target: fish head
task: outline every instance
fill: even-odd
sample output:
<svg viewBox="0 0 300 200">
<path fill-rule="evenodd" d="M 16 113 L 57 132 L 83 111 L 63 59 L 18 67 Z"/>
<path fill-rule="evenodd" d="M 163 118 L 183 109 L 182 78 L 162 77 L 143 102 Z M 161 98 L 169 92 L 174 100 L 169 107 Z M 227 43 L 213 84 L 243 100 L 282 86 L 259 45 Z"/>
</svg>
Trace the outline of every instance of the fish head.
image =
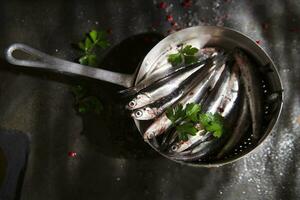
<svg viewBox="0 0 300 200">
<path fill-rule="evenodd" d="M 134 111 L 131 116 L 136 119 L 139 120 L 148 120 L 152 119 L 156 117 L 155 110 L 147 106 L 142 108 L 141 108 Z"/>
<path fill-rule="evenodd" d="M 148 141 L 156 136 L 156 132 L 153 130 L 148 130 L 144 133 L 143 137 L 145 141 Z"/>
<path fill-rule="evenodd" d="M 151 99 L 150 98 L 147 94 L 139 94 L 129 102 L 126 106 L 127 109 L 132 110 L 136 109 L 148 104 L 149 103 Z"/>
<path fill-rule="evenodd" d="M 170 155 L 182 152 L 184 149 L 185 151 L 185 147 L 188 142 L 189 141 L 185 141 L 182 140 L 178 141 L 172 144 L 168 151 L 169 151 L 169 154 L 172 154 Z"/>
<path fill-rule="evenodd" d="M 170 148 L 169 151 L 170 155 L 171 154 L 177 153 L 180 146 L 178 143 L 173 144 Z"/>
</svg>

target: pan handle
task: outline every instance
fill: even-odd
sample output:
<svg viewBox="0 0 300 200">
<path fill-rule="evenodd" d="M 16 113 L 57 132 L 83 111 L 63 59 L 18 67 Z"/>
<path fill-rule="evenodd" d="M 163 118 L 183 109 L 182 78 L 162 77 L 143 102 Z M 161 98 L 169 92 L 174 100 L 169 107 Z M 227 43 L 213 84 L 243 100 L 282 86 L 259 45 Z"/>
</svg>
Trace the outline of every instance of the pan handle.
<svg viewBox="0 0 300 200">
<path fill-rule="evenodd" d="M 124 74 L 113 72 L 107 70 L 96 68 L 86 66 L 68 61 L 54 57 L 33 48 L 24 44 L 16 43 L 9 46 L 5 53 L 6 59 L 10 64 L 22 66 L 28 67 L 46 69 L 56 71 L 62 73 L 73 74 L 100 80 L 108 82 L 126 87 L 131 87 L 133 83 L 133 75 Z M 18 57 L 14 54 L 17 53 Z"/>
</svg>

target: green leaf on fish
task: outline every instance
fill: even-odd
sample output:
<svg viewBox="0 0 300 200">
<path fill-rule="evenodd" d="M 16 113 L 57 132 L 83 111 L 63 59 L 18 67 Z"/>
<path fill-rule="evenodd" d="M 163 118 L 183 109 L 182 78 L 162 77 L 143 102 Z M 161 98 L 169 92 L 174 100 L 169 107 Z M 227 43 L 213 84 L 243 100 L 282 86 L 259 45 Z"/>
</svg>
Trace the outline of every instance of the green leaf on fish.
<svg viewBox="0 0 300 200">
<path fill-rule="evenodd" d="M 200 122 L 200 127 L 204 129 L 205 131 L 210 132 L 214 135 L 213 136 L 218 138 L 222 136 L 224 128 L 223 127 L 223 120 L 222 116 L 218 114 L 206 113 L 201 113 L 201 107 L 199 104 L 195 103 L 190 103 L 186 105 L 184 109 L 182 105 L 180 104 L 177 105 L 173 108 L 168 108 L 166 114 L 166 115 L 172 122 L 179 134 L 178 133 L 179 140 L 186 140 L 188 139 L 188 135 L 195 135 L 197 132 L 199 128 L 199 124 Z M 178 126 L 177 121 L 180 119 L 184 120 Z"/>
<path fill-rule="evenodd" d="M 223 117 L 218 114 L 206 113 L 204 114 L 200 114 L 199 117 L 199 121 L 206 131 L 207 131 L 211 132 L 214 136 L 218 138 L 222 136 L 223 132 Z"/>
<path fill-rule="evenodd" d="M 179 119 L 184 117 L 185 115 L 185 111 L 183 110 L 183 106 L 180 104 L 177 105 L 173 108 L 171 108 L 171 107 L 166 110 L 166 116 L 174 123 Z"/>
<path fill-rule="evenodd" d="M 198 114 L 201 110 L 201 106 L 198 104 L 194 103 L 190 103 L 188 104 L 187 105 L 185 111 L 186 116 L 192 121 L 195 122 L 199 121 L 198 120 Z"/>
<path fill-rule="evenodd" d="M 186 46 L 181 50 L 180 51 L 181 53 L 185 55 L 194 56 L 194 54 L 195 54 L 200 50 L 196 49 L 198 48 L 192 47 L 192 45 L 188 45 Z"/>
<path fill-rule="evenodd" d="M 197 62 L 198 58 L 194 56 L 184 56 L 185 62 L 185 64 L 192 64 L 196 62 Z"/>
<path fill-rule="evenodd" d="M 181 53 L 176 53 L 174 54 L 170 54 L 168 57 L 168 62 L 172 64 L 173 65 L 177 65 L 181 64 L 183 60 L 182 57 Z"/>
<path fill-rule="evenodd" d="M 184 123 L 177 126 L 176 129 L 179 133 L 185 133 L 191 135 L 196 135 L 196 134 L 198 130 L 195 128 L 193 123 L 189 122 L 185 123 Z"/>
<path fill-rule="evenodd" d="M 179 135 L 178 134 L 179 138 L 179 139 L 184 141 L 188 140 L 188 135 L 192 135 L 192 136 L 196 135 L 197 131 L 198 131 L 195 127 L 193 123 L 188 122 L 177 126 L 176 129 Z"/>
<path fill-rule="evenodd" d="M 185 47 L 181 46 L 181 49 L 178 50 L 178 53 L 170 54 L 168 56 L 168 62 L 172 64 L 174 66 L 178 66 L 184 63 L 185 64 L 191 64 L 197 62 L 198 58 L 194 55 L 200 50 L 190 45 L 186 45 Z"/>
</svg>

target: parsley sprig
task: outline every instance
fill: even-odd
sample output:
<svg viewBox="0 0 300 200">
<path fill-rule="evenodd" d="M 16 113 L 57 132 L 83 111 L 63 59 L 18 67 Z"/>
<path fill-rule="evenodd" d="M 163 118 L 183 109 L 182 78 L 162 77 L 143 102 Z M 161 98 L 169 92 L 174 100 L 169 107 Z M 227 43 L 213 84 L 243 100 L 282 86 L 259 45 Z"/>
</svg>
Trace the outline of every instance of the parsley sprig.
<svg viewBox="0 0 300 200">
<path fill-rule="evenodd" d="M 223 127 L 223 118 L 219 114 L 205 113 L 201 113 L 201 106 L 195 103 L 187 104 L 185 108 L 180 104 L 177 105 L 173 108 L 168 108 L 166 112 L 166 116 L 171 120 L 176 129 L 178 133 L 179 140 L 183 140 L 184 141 L 188 140 L 188 135 L 194 136 L 199 130 L 199 128 L 207 131 L 212 133 L 214 137 L 218 138 L 222 136 L 224 128 Z"/>
<path fill-rule="evenodd" d="M 174 66 L 178 66 L 182 64 L 191 64 L 197 61 L 199 59 L 194 55 L 200 50 L 190 45 L 186 45 L 185 47 L 181 46 L 177 53 L 168 55 L 168 62 L 172 64 Z"/>
<path fill-rule="evenodd" d="M 109 44 L 106 38 L 106 33 L 103 31 L 101 31 L 91 30 L 86 36 L 84 40 L 79 42 L 78 45 L 79 49 L 82 51 L 82 55 L 79 59 L 79 63 L 84 65 L 88 65 L 93 67 L 97 66 L 97 59 L 96 52 L 96 48 L 99 47 L 103 49 L 107 48 L 109 45 Z"/>
<path fill-rule="evenodd" d="M 82 114 L 90 113 L 92 112 L 96 114 L 100 114 L 103 109 L 103 106 L 101 102 L 97 97 L 88 95 L 88 92 L 86 88 L 81 85 L 76 85 L 71 88 L 72 94 L 74 95 L 75 101 L 75 107 L 77 111 L 78 112 Z"/>
<path fill-rule="evenodd" d="M 104 49 L 108 47 L 109 43 L 106 37 L 106 32 L 102 31 L 91 30 L 91 31 L 87 33 L 85 39 L 79 42 L 78 46 L 82 54 L 78 61 L 81 64 L 90 66 L 95 67 L 97 66 L 97 58 L 96 54 L 97 48 Z M 90 95 L 86 87 L 82 85 L 74 85 L 71 89 L 73 95 L 75 99 L 75 108 L 78 113 L 82 114 L 91 113 L 100 114 L 103 109 L 103 106 L 101 102 L 98 97 Z"/>
</svg>

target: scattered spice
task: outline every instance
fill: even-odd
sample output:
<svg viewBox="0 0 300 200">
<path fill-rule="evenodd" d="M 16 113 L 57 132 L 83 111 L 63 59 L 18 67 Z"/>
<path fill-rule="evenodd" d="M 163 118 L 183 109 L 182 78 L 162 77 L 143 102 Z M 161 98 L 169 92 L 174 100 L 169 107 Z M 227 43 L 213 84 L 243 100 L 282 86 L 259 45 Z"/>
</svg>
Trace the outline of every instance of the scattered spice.
<svg viewBox="0 0 300 200">
<path fill-rule="evenodd" d="M 299 33 L 300 32 L 300 28 L 293 28 L 289 29 L 290 32 Z"/>
<path fill-rule="evenodd" d="M 177 22 L 173 22 L 171 23 L 172 27 L 172 28 L 177 29 L 179 26 Z"/>
<path fill-rule="evenodd" d="M 167 7 L 167 3 L 165 2 L 160 2 L 158 5 L 159 8 L 162 9 L 166 9 Z"/>
<path fill-rule="evenodd" d="M 265 31 L 269 29 L 269 24 L 267 23 L 262 23 L 262 29 Z"/>
<path fill-rule="evenodd" d="M 181 4 L 183 8 L 190 8 L 192 5 L 192 1 L 190 0 L 184 0 Z"/>
<path fill-rule="evenodd" d="M 167 15 L 166 18 L 168 22 L 173 22 L 173 20 L 174 20 L 172 15 Z"/>
<path fill-rule="evenodd" d="M 68 154 L 69 157 L 76 157 L 77 155 L 77 153 L 73 151 L 69 151 Z"/>
</svg>

